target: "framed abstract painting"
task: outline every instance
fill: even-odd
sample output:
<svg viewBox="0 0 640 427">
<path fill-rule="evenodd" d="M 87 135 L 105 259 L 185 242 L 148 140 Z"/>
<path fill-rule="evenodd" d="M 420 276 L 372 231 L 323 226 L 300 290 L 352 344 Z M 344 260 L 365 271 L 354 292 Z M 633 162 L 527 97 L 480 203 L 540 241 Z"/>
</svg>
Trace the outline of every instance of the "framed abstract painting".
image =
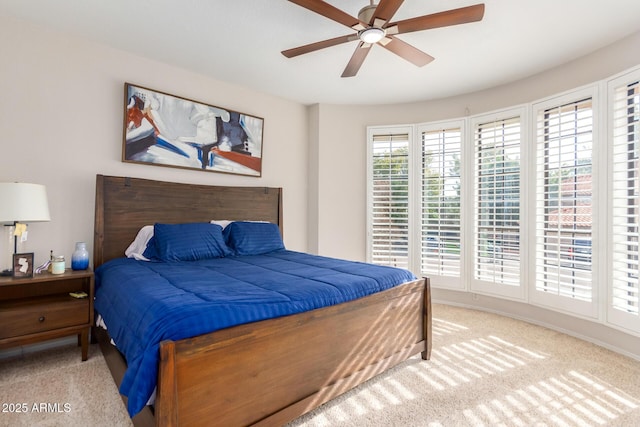
<svg viewBox="0 0 640 427">
<path fill-rule="evenodd" d="M 262 152 L 264 119 L 250 115 L 131 84 L 125 82 L 124 119 L 122 161 L 127 162 L 253 176 L 260 177 L 262 172 Z"/>
</svg>

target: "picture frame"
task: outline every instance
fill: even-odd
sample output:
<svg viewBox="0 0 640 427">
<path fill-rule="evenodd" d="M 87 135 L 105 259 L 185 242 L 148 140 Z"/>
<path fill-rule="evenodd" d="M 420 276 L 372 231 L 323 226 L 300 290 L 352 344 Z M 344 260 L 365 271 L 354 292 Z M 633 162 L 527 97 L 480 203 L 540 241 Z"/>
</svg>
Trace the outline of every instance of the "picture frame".
<svg viewBox="0 0 640 427">
<path fill-rule="evenodd" d="M 34 252 L 30 253 L 18 253 L 13 255 L 13 278 L 22 278 L 33 277 L 34 267 Z"/>
<path fill-rule="evenodd" d="M 204 103 L 125 82 L 122 161 L 132 163 L 244 175 L 258 177 L 262 176 L 262 154 L 264 119 L 259 117 Z"/>
</svg>

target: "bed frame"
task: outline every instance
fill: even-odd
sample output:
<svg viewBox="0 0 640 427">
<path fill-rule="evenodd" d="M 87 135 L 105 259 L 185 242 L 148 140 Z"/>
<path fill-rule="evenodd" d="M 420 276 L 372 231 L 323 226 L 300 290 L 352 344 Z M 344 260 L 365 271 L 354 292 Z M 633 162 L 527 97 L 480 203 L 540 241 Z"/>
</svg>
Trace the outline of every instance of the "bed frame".
<svg viewBox="0 0 640 427">
<path fill-rule="evenodd" d="M 292 420 L 412 356 L 420 352 L 423 359 L 429 359 L 431 350 L 431 299 L 428 279 L 419 279 L 373 295 L 338 305 L 289 316 L 242 325 L 188 339 L 161 342 L 158 390 L 154 408 L 147 408 L 133 419 L 135 425 L 179 426 L 212 425 L 234 426 L 245 425 L 276 426 Z M 97 175 L 96 187 L 94 268 L 113 258 L 121 257 L 141 226 L 159 222 L 171 223 L 219 220 L 263 220 L 278 224 L 282 233 L 282 189 L 259 187 L 222 187 L 162 182 L 142 179 Z M 102 351 L 118 387 L 126 367 L 123 357 L 109 344 L 107 334 L 95 327 L 93 333 L 100 338 Z"/>
</svg>

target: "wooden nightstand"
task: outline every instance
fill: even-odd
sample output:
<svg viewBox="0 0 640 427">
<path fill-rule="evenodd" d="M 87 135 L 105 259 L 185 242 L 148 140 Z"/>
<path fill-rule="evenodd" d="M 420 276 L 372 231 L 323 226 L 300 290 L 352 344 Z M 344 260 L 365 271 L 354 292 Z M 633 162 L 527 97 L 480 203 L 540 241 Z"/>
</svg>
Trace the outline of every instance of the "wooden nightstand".
<svg viewBox="0 0 640 427">
<path fill-rule="evenodd" d="M 0 349 L 28 344 L 71 335 L 78 335 L 78 344 L 81 348 L 83 361 L 88 359 L 89 332 L 93 322 L 94 276 L 91 270 L 78 271 L 66 270 L 63 274 L 53 275 L 47 272 L 28 278 L 14 278 L 0 277 Z M 69 292 L 84 292 L 89 296 L 81 299 L 70 296 Z"/>
</svg>

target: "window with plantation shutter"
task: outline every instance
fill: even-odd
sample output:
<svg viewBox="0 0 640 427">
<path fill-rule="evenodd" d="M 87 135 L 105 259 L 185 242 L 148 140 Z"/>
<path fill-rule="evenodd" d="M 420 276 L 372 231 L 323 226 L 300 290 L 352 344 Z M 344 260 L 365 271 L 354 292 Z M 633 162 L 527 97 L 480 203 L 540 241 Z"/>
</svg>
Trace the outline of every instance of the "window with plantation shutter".
<svg viewBox="0 0 640 427">
<path fill-rule="evenodd" d="M 473 193 L 474 197 L 473 250 L 473 288 L 516 297 L 522 297 L 520 236 L 521 162 L 521 141 L 522 137 L 521 116 L 518 116 L 488 121 L 481 119 L 474 124 L 474 179 Z"/>
<path fill-rule="evenodd" d="M 460 278 L 461 272 L 461 175 L 462 131 L 460 124 L 449 127 L 425 129 L 420 129 L 421 141 L 421 241 L 420 249 L 422 274 L 432 277 L 436 276 Z"/>
<path fill-rule="evenodd" d="M 592 224 L 593 212 L 592 195 L 594 187 L 592 178 L 593 124 L 593 115 L 592 97 L 586 97 L 578 101 L 564 103 L 560 105 L 545 105 L 536 111 L 536 188 L 535 235 L 535 300 L 584 315 L 594 315 L 593 308 L 590 304 L 594 298 L 592 271 Z"/>
<path fill-rule="evenodd" d="M 409 131 L 394 133 L 370 135 L 369 158 L 369 228 L 368 245 L 370 262 L 383 265 L 387 265 L 405 268 L 409 268 L 409 149 L 410 137 Z"/>
<path fill-rule="evenodd" d="M 622 83 L 619 78 L 610 90 L 612 97 L 612 123 L 611 130 L 613 138 L 612 157 L 612 183 L 611 187 L 612 213 L 612 278 L 610 294 L 609 320 L 615 324 L 640 331 L 639 316 L 639 268 L 640 174 L 639 154 L 640 148 L 640 84 L 638 80 Z M 635 79 L 640 79 L 640 73 L 636 73 Z"/>
</svg>

